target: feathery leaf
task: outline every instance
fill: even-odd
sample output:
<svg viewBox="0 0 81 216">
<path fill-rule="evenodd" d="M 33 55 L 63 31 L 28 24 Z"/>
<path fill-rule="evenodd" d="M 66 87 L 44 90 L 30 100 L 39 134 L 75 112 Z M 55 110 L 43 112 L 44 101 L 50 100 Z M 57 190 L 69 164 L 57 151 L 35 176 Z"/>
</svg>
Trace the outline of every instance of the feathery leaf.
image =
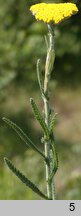
<svg viewBox="0 0 81 216">
<path fill-rule="evenodd" d="M 40 124 L 45 134 L 47 139 L 49 139 L 49 131 L 45 122 L 41 114 L 40 113 L 40 112 L 35 102 L 31 97 L 30 100 L 32 107 L 33 110 L 36 118 Z"/>
<path fill-rule="evenodd" d="M 33 190 L 31 191 L 33 191 L 43 198 L 47 200 L 49 198 L 43 194 L 38 188 L 35 184 L 34 184 L 24 175 L 16 168 L 8 158 L 4 158 L 5 163 L 6 163 L 9 168 L 22 182 L 27 186 Z"/>
<path fill-rule="evenodd" d="M 28 137 L 19 126 L 18 127 L 15 123 L 8 119 L 4 117 L 2 118 L 4 121 L 5 122 L 18 134 L 22 141 L 23 140 L 24 141 L 26 145 L 30 147 L 36 151 L 45 159 L 45 154 L 44 156 L 43 152 L 40 152 L 42 151 L 38 149 L 35 145 Z"/>
<path fill-rule="evenodd" d="M 51 181 L 54 175 L 55 175 L 58 168 L 58 158 L 56 148 L 56 146 L 53 133 L 51 135 L 51 147 L 53 156 L 52 157 L 52 171 L 49 177 L 49 181 Z"/>
<path fill-rule="evenodd" d="M 56 118 L 57 113 L 53 114 L 51 114 L 50 117 L 50 129 L 49 127 L 50 134 L 52 132 L 55 124 Z"/>
</svg>

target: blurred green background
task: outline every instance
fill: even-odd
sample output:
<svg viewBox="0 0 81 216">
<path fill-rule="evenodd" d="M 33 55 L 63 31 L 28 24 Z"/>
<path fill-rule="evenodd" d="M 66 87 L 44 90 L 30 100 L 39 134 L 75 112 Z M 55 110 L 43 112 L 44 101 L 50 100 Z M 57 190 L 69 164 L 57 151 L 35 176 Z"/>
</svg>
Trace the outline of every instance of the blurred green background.
<svg viewBox="0 0 81 216">
<path fill-rule="evenodd" d="M 29 101 L 30 97 L 34 97 L 42 112 L 43 107 L 36 74 L 36 62 L 39 57 L 42 62 L 41 67 L 44 72 L 44 67 L 46 52 L 46 45 L 43 36 L 47 34 L 47 28 L 44 23 L 36 21 L 29 11 L 30 4 L 31 5 L 39 2 L 35 0 L 28 1 L 24 0 L 5 0 L 7 1 L 0 0 L 0 200 L 16 199 L 20 200 L 29 199 L 41 199 L 29 189 L 24 186 L 8 169 L 3 162 L 3 157 L 5 156 L 11 159 L 15 164 L 19 168 L 46 193 L 44 163 L 38 154 L 33 152 L 33 150 L 27 148 L 12 130 L 3 123 L 2 118 L 4 116 L 9 118 L 18 124 L 28 135 L 43 150 L 43 146 L 40 141 L 42 134 L 41 129 L 34 117 Z M 59 168 L 55 178 L 57 198 L 60 199 L 81 199 L 81 12 L 81 1 L 76 1 L 79 8 L 79 13 L 55 27 L 55 35 L 56 59 L 50 87 L 51 103 L 54 110 L 58 113 L 55 131 L 55 135 L 59 159 Z"/>
</svg>

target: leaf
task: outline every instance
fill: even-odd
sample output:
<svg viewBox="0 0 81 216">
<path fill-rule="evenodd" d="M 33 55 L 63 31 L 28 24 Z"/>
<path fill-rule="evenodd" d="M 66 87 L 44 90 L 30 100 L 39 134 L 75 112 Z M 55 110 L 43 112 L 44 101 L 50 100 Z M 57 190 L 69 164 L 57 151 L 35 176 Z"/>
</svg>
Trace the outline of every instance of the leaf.
<svg viewBox="0 0 81 216">
<path fill-rule="evenodd" d="M 48 50 L 49 45 L 48 41 L 48 37 L 46 35 L 44 36 L 47 49 Z"/>
<path fill-rule="evenodd" d="M 34 100 L 31 98 L 30 100 L 32 107 L 33 110 L 36 118 L 40 124 L 45 134 L 47 139 L 49 140 L 49 131 L 45 122 L 41 114 L 40 113 L 40 112 Z"/>
<path fill-rule="evenodd" d="M 53 163 L 52 166 L 53 166 L 52 171 L 49 177 L 49 181 L 51 181 L 54 175 L 55 175 L 58 168 L 58 158 L 56 148 L 56 146 L 53 133 L 51 135 L 51 145 L 53 157 L 52 158 L 53 161 L 51 162 Z"/>
<path fill-rule="evenodd" d="M 46 160 L 45 155 L 44 156 L 43 152 L 40 152 L 42 151 L 38 149 L 35 145 L 28 137 L 19 126 L 18 127 L 15 123 L 8 119 L 4 117 L 2 118 L 4 122 L 5 122 L 18 134 L 22 141 L 23 140 L 24 141 L 26 145 L 30 147 L 36 151 Z"/>
<path fill-rule="evenodd" d="M 48 42 L 49 40 L 48 47 L 46 60 L 46 64 L 45 69 L 48 75 L 50 76 L 51 72 L 52 72 L 55 59 L 55 54 L 54 41 L 54 36 L 52 31 L 51 33 L 51 28 L 49 26 L 48 24 L 49 31 L 48 36 Z"/>
<path fill-rule="evenodd" d="M 51 113 L 50 120 L 50 129 L 49 127 L 50 134 L 52 132 L 55 124 L 56 118 L 57 113 L 56 113 L 52 115 Z"/>
<path fill-rule="evenodd" d="M 43 84 L 43 80 L 40 66 L 40 59 L 38 59 L 37 62 L 37 73 L 38 81 L 42 95 L 44 94 Z"/>
<path fill-rule="evenodd" d="M 27 186 L 33 190 L 31 191 L 33 191 L 43 198 L 47 200 L 48 200 L 48 197 L 43 194 L 38 188 L 35 184 L 34 184 L 24 175 L 16 168 L 8 158 L 4 158 L 5 163 L 6 163 L 9 168 L 22 182 Z"/>
</svg>

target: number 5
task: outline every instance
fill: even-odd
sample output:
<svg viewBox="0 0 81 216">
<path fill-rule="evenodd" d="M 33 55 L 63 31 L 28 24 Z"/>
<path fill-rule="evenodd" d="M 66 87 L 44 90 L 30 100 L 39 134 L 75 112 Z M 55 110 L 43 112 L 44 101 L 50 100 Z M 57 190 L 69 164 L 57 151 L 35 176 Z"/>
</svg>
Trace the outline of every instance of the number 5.
<svg viewBox="0 0 81 216">
<path fill-rule="evenodd" d="M 70 208 L 69 209 L 70 211 L 74 211 L 75 209 L 75 203 L 70 203 Z"/>
</svg>

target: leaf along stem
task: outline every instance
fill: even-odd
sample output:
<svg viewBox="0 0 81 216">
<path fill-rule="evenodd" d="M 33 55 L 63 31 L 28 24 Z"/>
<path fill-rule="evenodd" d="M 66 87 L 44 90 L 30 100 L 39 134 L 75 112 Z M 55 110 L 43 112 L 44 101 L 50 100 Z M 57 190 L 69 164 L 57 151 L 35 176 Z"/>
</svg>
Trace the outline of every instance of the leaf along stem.
<svg viewBox="0 0 81 216">
<path fill-rule="evenodd" d="M 18 170 L 9 159 L 5 157 L 4 160 L 7 165 L 12 172 L 27 186 L 31 189 L 33 190 L 31 191 L 33 191 L 44 199 L 48 200 L 48 197 L 43 194 L 34 183 L 31 182 L 25 175 L 21 173 L 22 172 Z"/>
<path fill-rule="evenodd" d="M 40 124 L 43 130 L 47 140 L 49 140 L 49 131 L 47 126 L 44 120 L 44 119 L 40 113 L 40 112 L 33 98 L 30 99 L 30 100 L 32 107 L 33 110 L 36 118 Z"/>
<path fill-rule="evenodd" d="M 36 147 L 36 146 L 29 138 L 23 131 L 22 129 L 13 122 L 7 118 L 4 117 L 2 118 L 4 122 L 8 124 L 18 135 L 21 139 L 22 140 L 24 141 L 26 145 L 30 147 L 37 152 L 43 157 L 46 162 L 47 160 L 47 159 L 44 154 L 45 153 L 41 152 L 41 150 Z"/>
</svg>

